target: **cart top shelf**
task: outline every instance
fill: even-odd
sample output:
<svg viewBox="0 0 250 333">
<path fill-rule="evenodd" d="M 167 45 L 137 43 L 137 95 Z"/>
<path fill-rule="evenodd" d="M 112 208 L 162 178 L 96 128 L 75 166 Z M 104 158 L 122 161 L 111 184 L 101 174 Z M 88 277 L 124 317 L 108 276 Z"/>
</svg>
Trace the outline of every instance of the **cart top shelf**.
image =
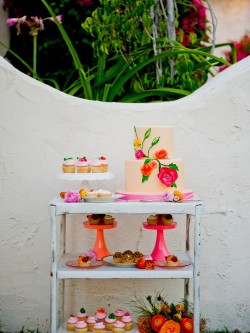
<svg viewBox="0 0 250 333">
<path fill-rule="evenodd" d="M 114 202 L 98 203 L 81 202 L 79 203 L 66 203 L 62 198 L 56 197 L 49 203 L 51 208 L 55 206 L 55 215 L 72 214 L 82 213 L 87 214 L 95 213 L 116 214 L 154 214 L 158 213 L 185 214 L 196 215 L 196 206 L 202 206 L 202 201 L 197 198 L 191 201 L 184 201 L 175 203 L 171 202 L 148 202 L 128 201 L 118 200 Z"/>
</svg>

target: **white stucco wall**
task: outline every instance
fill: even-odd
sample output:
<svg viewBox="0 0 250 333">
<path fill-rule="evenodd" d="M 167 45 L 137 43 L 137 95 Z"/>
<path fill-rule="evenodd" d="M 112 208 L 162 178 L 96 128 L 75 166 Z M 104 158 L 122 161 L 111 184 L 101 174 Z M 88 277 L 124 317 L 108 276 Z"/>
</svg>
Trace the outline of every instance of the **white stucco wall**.
<svg viewBox="0 0 250 333">
<path fill-rule="evenodd" d="M 14 332 L 24 326 L 30 329 L 38 328 L 43 333 L 49 329 L 50 279 L 50 227 L 48 211 L 48 202 L 61 191 L 80 188 L 80 184 L 56 180 L 63 157 L 80 155 L 95 156 L 103 154 L 108 156 L 115 178 L 100 185 L 113 191 L 123 187 L 124 160 L 133 156 L 132 138 L 134 125 L 173 125 L 175 129 L 175 156 L 185 160 L 185 184 L 199 195 L 205 204 L 202 221 L 201 290 L 201 310 L 211 329 L 227 327 L 249 330 L 250 324 L 250 253 L 249 249 L 250 219 L 250 184 L 249 177 L 250 157 L 249 153 L 250 131 L 250 56 L 217 76 L 190 96 L 174 102 L 151 104 L 127 104 L 105 103 L 83 100 L 63 94 L 24 75 L 0 58 L 0 188 L 1 215 L 0 298 L 0 317 L 3 331 Z M 166 288 L 170 301 L 179 301 L 182 296 L 182 281 L 143 280 L 81 281 L 67 281 L 65 317 L 76 311 L 83 305 L 90 314 L 99 305 L 111 310 L 118 306 L 131 309 L 131 301 L 136 296 L 149 294 Z M 156 237 L 140 227 L 145 216 L 118 216 L 120 231 L 107 233 L 106 240 L 111 252 L 122 248 L 150 252 Z M 68 220 L 74 231 L 69 233 L 70 245 L 74 252 L 87 250 L 93 246 L 95 235 L 80 226 L 84 216 L 76 216 Z M 183 245 L 182 219 L 178 220 L 179 226 L 168 238 L 168 245 L 172 252 L 180 250 Z"/>
</svg>

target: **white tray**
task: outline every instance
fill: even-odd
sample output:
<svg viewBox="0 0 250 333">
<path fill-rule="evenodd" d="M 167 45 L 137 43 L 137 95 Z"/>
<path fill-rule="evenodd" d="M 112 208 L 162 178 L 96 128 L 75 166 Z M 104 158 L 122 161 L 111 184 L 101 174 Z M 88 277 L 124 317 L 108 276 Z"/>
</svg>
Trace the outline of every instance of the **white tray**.
<svg viewBox="0 0 250 333">
<path fill-rule="evenodd" d="M 107 173 L 61 173 L 57 175 L 57 179 L 64 180 L 88 180 L 86 181 L 102 180 L 110 179 L 114 178 L 113 174 L 109 172 L 105 172 Z"/>
</svg>

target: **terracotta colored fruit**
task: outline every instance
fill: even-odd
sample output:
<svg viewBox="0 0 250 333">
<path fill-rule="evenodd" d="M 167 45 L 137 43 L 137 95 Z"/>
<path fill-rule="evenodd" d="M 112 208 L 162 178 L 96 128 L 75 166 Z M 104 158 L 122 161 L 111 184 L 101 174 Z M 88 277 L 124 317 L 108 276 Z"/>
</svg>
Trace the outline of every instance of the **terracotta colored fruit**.
<svg viewBox="0 0 250 333">
<path fill-rule="evenodd" d="M 140 269 L 144 269 L 145 268 L 145 264 L 146 260 L 143 258 L 139 258 L 136 263 L 136 267 Z"/>
<path fill-rule="evenodd" d="M 180 322 L 181 329 L 182 333 L 193 333 L 194 330 L 193 325 L 193 319 L 189 318 L 182 318 Z"/>
<path fill-rule="evenodd" d="M 152 327 L 154 331 L 159 332 L 164 323 L 167 321 L 165 317 L 162 315 L 156 315 L 151 318 L 151 327 Z"/>
<path fill-rule="evenodd" d="M 160 333 L 180 333 L 181 329 L 180 324 L 173 320 L 167 320 L 161 328 L 160 331 Z"/>
<path fill-rule="evenodd" d="M 61 198 L 65 198 L 65 196 L 67 192 L 60 192 L 60 196 Z"/>
</svg>

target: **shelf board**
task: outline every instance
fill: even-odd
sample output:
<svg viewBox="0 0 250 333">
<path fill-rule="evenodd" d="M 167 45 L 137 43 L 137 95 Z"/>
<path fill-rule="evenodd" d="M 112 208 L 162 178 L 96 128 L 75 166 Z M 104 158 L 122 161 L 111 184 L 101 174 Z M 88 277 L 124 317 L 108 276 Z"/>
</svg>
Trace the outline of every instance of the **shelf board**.
<svg viewBox="0 0 250 333">
<path fill-rule="evenodd" d="M 182 214 L 186 214 L 195 215 L 196 211 L 196 206 L 203 204 L 199 199 L 190 201 L 174 202 L 135 202 L 118 200 L 114 202 L 106 203 L 89 203 L 85 202 L 75 203 L 65 203 L 63 199 L 59 197 L 55 197 L 50 203 L 50 206 L 55 206 L 56 210 L 55 215 L 72 214 L 78 214 L 82 213 L 87 214 L 95 213 L 118 214 L 122 213 L 129 214 L 152 214 L 159 213 Z"/>
<path fill-rule="evenodd" d="M 63 279 L 72 278 L 92 278 L 99 279 L 120 278 L 124 279 L 131 278 L 140 279 L 171 278 L 176 279 L 193 278 L 194 265 L 187 266 L 182 268 L 161 268 L 157 267 L 153 270 L 149 270 L 133 268 L 122 268 L 113 266 L 106 263 L 102 266 L 94 269 L 73 269 L 65 265 L 65 262 L 78 258 L 78 254 L 64 254 L 59 261 L 57 271 L 57 278 Z M 182 260 L 188 261 L 192 262 L 192 261 L 188 253 L 181 253 L 178 257 Z"/>
<path fill-rule="evenodd" d="M 57 175 L 57 179 L 64 180 L 84 180 L 89 181 L 102 180 L 106 180 L 113 179 L 114 177 L 114 175 L 110 172 L 106 172 L 104 173 L 61 173 Z"/>
</svg>

